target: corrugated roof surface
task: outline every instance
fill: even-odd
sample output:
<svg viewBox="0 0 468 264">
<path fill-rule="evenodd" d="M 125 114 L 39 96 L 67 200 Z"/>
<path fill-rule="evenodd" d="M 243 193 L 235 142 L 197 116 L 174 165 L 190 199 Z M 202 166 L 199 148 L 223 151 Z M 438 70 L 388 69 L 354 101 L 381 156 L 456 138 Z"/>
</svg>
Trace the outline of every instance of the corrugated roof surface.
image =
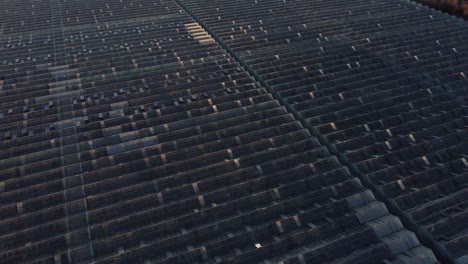
<svg viewBox="0 0 468 264">
<path fill-rule="evenodd" d="M 276 263 L 436 263 L 435 255 L 401 222 L 423 226 L 435 243 L 437 255 L 446 251 L 453 260 L 466 258 L 466 186 L 467 182 L 466 113 L 466 25 L 460 21 L 398 1 L 356 1 L 344 7 L 344 2 L 296 1 L 117 1 L 97 2 L 56 1 L 23 3 L 2 1 L 0 41 L 0 263 L 8 263 Z M 433 31 L 420 30 L 432 25 Z"/>
<path fill-rule="evenodd" d="M 433 240 L 443 244 L 451 257 L 460 259 L 468 254 L 467 212 L 467 152 L 467 118 L 468 34 L 466 22 L 419 5 L 401 1 L 297 1 L 293 0 L 275 1 L 184 1 L 190 10 L 214 32 L 235 53 L 261 77 L 306 123 L 315 128 L 354 166 L 391 200 L 395 202 L 402 214 L 408 213 L 412 221 L 426 229 Z"/>
</svg>

